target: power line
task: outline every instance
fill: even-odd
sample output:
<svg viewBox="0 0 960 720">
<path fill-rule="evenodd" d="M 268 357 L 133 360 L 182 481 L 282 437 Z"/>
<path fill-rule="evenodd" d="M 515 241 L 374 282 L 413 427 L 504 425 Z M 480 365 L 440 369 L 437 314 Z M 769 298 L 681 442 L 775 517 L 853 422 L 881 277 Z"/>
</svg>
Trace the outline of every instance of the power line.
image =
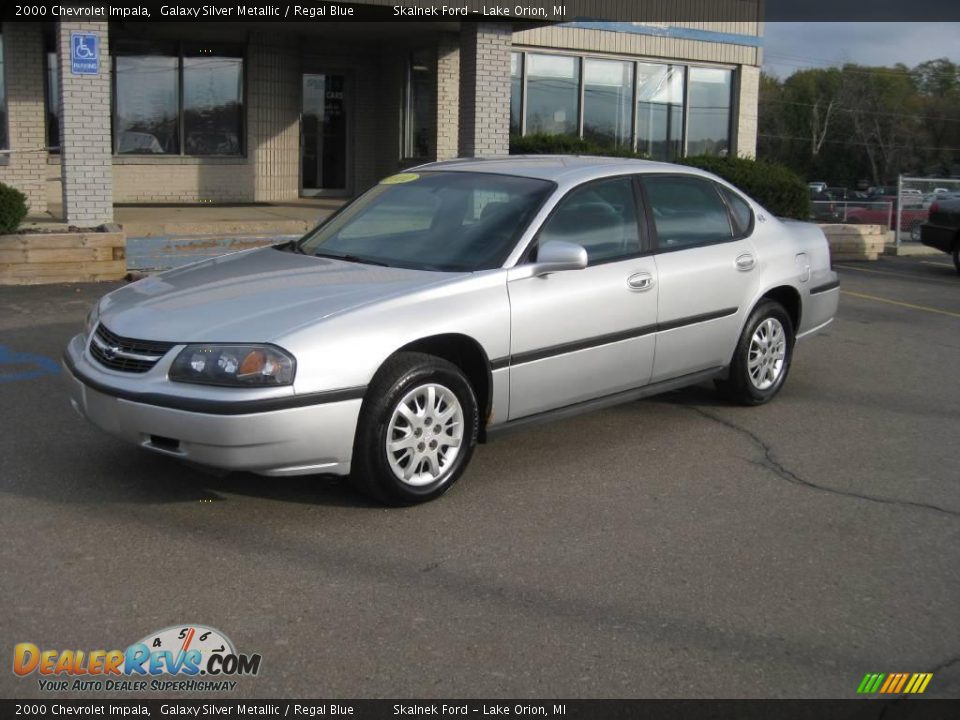
<svg viewBox="0 0 960 720">
<path fill-rule="evenodd" d="M 915 68 L 906 68 L 902 69 L 889 68 L 847 67 L 853 63 L 846 61 L 835 61 L 809 62 L 798 56 L 788 56 L 775 53 L 766 53 L 766 64 L 775 65 L 781 65 L 801 69 L 836 69 L 844 72 L 870 76 L 903 77 L 916 77 L 920 72 Z M 960 80 L 960 72 L 955 73 L 945 72 L 925 72 L 924 75 Z M 802 62 L 788 62 L 784 60 L 775 60 L 779 57 L 789 58 L 793 57 Z"/>
<path fill-rule="evenodd" d="M 905 113 L 897 113 L 881 111 L 870 111 L 834 105 L 832 110 L 854 113 L 859 113 L 867 115 L 876 115 L 917 119 L 935 120 L 960 123 L 960 118 L 951 118 Z M 798 106 L 815 107 L 814 103 L 805 103 L 797 101 L 792 101 L 769 99 L 762 99 L 758 102 L 762 104 L 766 103 Z"/>
<path fill-rule="evenodd" d="M 918 150 L 951 151 L 952 152 L 960 152 L 960 148 L 950 147 L 923 146 L 895 145 L 886 144 L 882 148 L 891 149 Z M 823 142 L 829 144 L 836 144 L 850 146 L 855 146 L 870 147 L 875 146 L 879 147 L 879 144 L 860 142 L 849 140 L 824 140 Z M 758 133 L 758 137 L 763 137 L 787 140 L 795 140 L 809 142 L 811 137 L 779 135 L 770 133 Z"/>
</svg>

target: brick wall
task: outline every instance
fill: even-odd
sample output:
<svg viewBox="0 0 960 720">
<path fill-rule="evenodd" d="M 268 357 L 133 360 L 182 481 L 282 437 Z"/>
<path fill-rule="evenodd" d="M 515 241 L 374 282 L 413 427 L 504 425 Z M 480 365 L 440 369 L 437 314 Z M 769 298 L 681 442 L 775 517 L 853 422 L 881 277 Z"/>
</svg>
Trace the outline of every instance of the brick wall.
<svg viewBox="0 0 960 720">
<path fill-rule="evenodd" d="M 443 35 L 437 44 L 437 70 L 436 117 L 437 121 L 436 160 L 446 160 L 458 157 L 460 97 L 460 48 L 459 39 L 454 35 Z"/>
<path fill-rule="evenodd" d="M 59 21 L 58 26 L 58 54 L 60 78 L 60 129 L 64 219 L 69 224 L 93 225 L 112 221 L 113 178 L 110 141 L 111 113 L 110 60 L 108 52 L 108 23 L 101 22 Z M 71 71 L 71 32 L 95 33 L 99 38 L 99 73 L 95 75 L 74 75 Z"/>
<path fill-rule="evenodd" d="M 512 30 L 509 24 L 476 23 L 464 25 L 461 30 L 460 71 L 460 155 L 466 157 L 506 155 L 509 151 L 510 57 Z"/>
<path fill-rule="evenodd" d="M 739 77 L 738 101 L 734 119 L 735 145 L 736 155 L 743 157 L 755 157 L 758 127 L 758 112 L 760 68 L 752 66 L 741 66 L 738 73 Z"/>
<path fill-rule="evenodd" d="M 9 148 L 14 152 L 0 157 L 6 158 L 4 164 L 0 164 L 0 181 L 18 189 L 27 196 L 31 214 L 43 213 L 47 210 L 46 179 L 45 123 L 42 27 L 37 23 L 18 23 L 6 23 L 3 28 L 4 63 L 7 97 Z"/>
<path fill-rule="evenodd" d="M 253 199 L 257 201 L 275 201 L 296 198 L 299 192 L 300 133 L 299 129 L 301 82 L 299 53 L 281 36 L 258 33 L 252 36 L 248 50 L 248 104 L 248 155 L 253 164 L 254 186 Z"/>
</svg>

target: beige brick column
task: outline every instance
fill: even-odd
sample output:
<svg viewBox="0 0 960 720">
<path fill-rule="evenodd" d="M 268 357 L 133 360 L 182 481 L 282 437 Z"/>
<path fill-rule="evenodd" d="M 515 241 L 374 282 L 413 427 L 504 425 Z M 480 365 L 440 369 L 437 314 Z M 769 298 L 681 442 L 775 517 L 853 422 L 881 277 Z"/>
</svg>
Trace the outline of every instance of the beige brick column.
<svg viewBox="0 0 960 720">
<path fill-rule="evenodd" d="M 740 67 L 739 76 L 738 98 L 735 124 L 735 135 L 734 156 L 755 158 L 758 130 L 758 113 L 760 68 L 753 66 L 745 65 Z"/>
<path fill-rule="evenodd" d="M 59 21 L 58 26 L 58 62 L 60 82 L 60 136 L 64 218 L 67 223 L 88 226 L 112 222 L 113 191 L 111 145 L 111 67 L 108 49 L 108 23 L 102 22 Z M 99 73 L 95 75 L 74 75 L 71 66 L 71 34 L 75 32 L 95 34 L 99 39 Z"/>
<path fill-rule="evenodd" d="M 3 162 L 0 166 L 0 181 L 18 189 L 26 195 L 31 216 L 47 211 L 46 185 L 45 118 L 43 65 L 43 43 L 40 23 L 6 23 L 3 29 L 4 59 L 6 82 L 9 143 L 10 153 L 2 155 Z"/>
<path fill-rule="evenodd" d="M 437 46 L 436 129 L 436 160 L 448 160 L 458 156 L 460 108 L 460 50 L 459 39 L 452 35 L 443 35 Z"/>
<path fill-rule="evenodd" d="M 252 35 L 248 49 L 248 151 L 255 175 L 254 184 L 254 200 L 259 201 L 279 201 L 295 199 L 299 193 L 300 132 L 299 127 L 301 91 L 299 48 L 288 36 L 259 32 Z"/>
<path fill-rule="evenodd" d="M 512 41 L 512 26 L 508 23 L 464 23 L 461 32 L 460 55 L 460 155 L 466 157 L 505 155 L 509 152 L 510 61 L 510 52 Z"/>
</svg>

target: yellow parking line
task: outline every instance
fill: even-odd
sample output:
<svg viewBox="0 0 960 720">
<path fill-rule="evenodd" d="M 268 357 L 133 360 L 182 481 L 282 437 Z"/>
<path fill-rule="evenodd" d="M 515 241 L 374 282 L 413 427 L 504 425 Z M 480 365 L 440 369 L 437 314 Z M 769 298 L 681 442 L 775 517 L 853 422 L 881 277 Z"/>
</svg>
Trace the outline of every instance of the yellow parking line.
<svg viewBox="0 0 960 720">
<path fill-rule="evenodd" d="M 936 278 L 927 277 L 922 275 L 913 275 L 902 273 L 870 269 L 846 265 L 835 264 L 833 269 L 852 270 L 859 272 L 892 276 L 915 280 L 920 280 L 926 283 L 932 283 L 956 286 L 957 282 L 943 280 Z"/>
<path fill-rule="evenodd" d="M 898 301 L 876 296 L 844 290 L 840 290 L 842 294 L 851 296 L 899 306 L 957 318 L 960 318 L 960 313 L 953 312 L 935 308 Z"/>
</svg>

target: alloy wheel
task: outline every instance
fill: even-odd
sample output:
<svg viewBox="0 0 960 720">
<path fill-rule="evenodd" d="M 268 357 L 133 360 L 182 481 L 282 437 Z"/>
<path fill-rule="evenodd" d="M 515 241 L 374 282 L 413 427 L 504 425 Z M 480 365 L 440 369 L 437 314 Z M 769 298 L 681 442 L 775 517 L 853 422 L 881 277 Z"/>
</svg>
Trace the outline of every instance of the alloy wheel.
<svg viewBox="0 0 960 720">
<path fill-rule="evenodd" d="M 419 487 L 437 482 L 452 468 L 461 449 L 464 426 L 463 408 L 455 393 L 445 386 L 435 383 L 428 383 L 415 388 L 406 394 L 395 407 L 390 419 L 386 435 L 386 454 L 390 468 L 398 480 L 409 485 Z"/>
<path fill-rule="evenodd" d="M 766 390 L 773 386 L 779 379 L 783 372 L 786 353 L 786 335 L 782 324 L 776 318 L 768 317 L 758 325 L 751 339 L 748 356 L 748 371 L 751 383 L 759 390 Z"/>
</svg>

